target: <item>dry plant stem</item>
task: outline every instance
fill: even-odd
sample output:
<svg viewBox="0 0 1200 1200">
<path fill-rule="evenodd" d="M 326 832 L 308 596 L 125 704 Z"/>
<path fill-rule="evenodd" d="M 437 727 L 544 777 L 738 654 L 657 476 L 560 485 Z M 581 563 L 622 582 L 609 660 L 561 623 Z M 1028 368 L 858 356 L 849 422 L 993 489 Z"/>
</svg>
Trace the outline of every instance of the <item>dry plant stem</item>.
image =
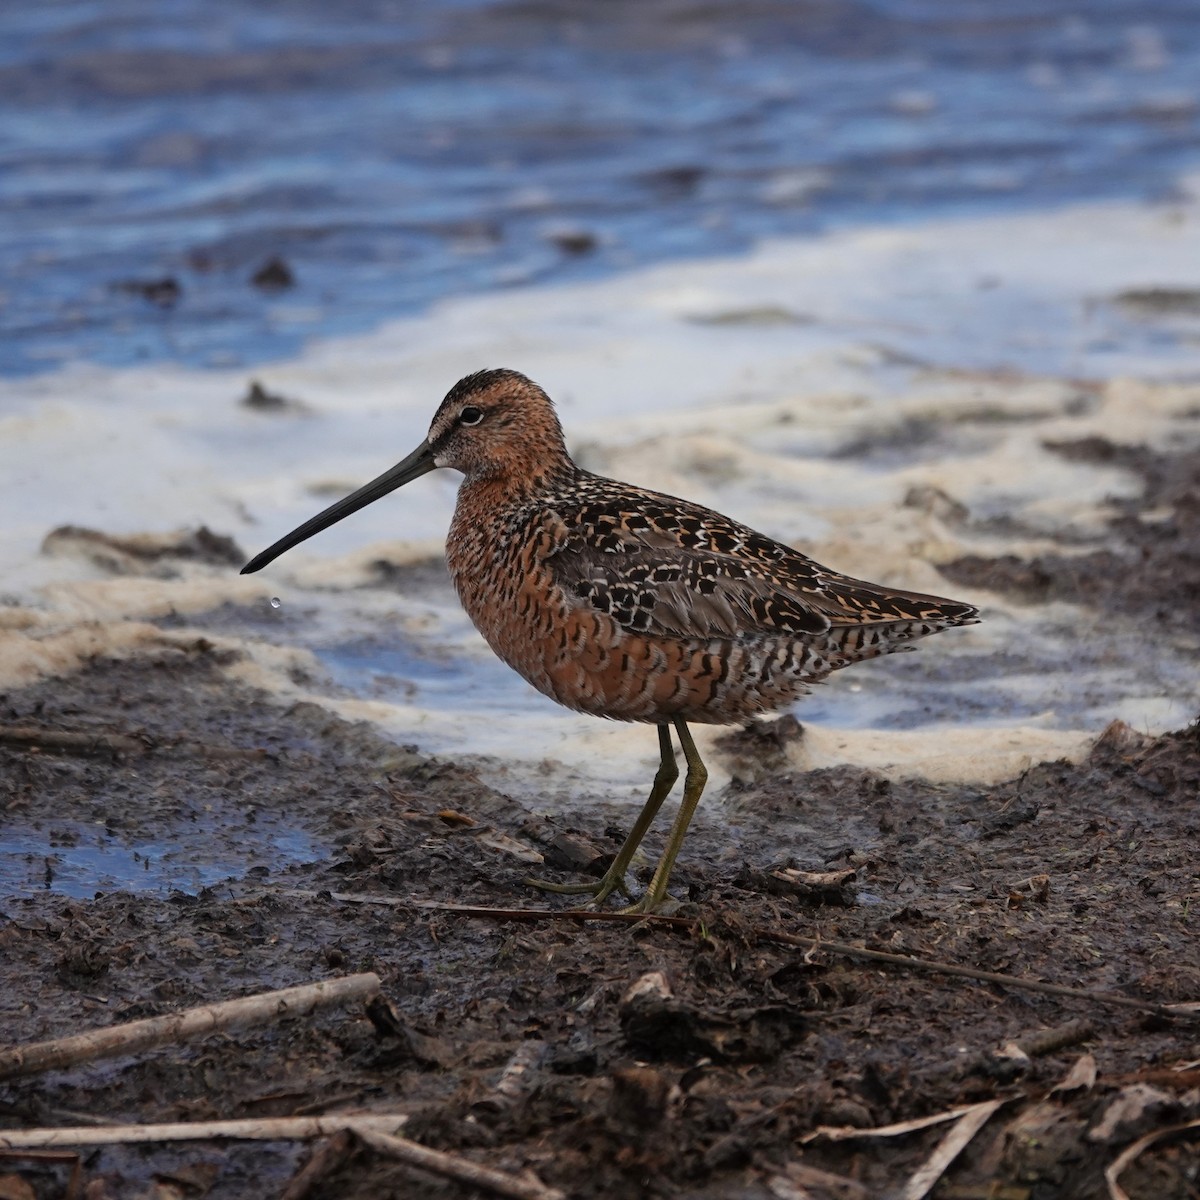
<svg viewBox="0 0 1200 1200">
<path fill-rule="evenodd" d="M 1162 1004 L 1109 993 L 1077 988 L 987 971 L 960 965 L 872 950 L 858 946 L 789 934 L 781 930 L 756 925 L 747 932 L 761 940 L 923 972 L 966 978 L 1012 988 L 1085 1001 L 1098 1005 L 1121 1008 L 1154 1015 L 1170 1020 L 1200 1023 L 1200 1008 L 1189 1004 Z M 445 904 L 436 902 L 356 893 L 327 893 L 336 902 L 380 905 L 398 908 L 411 908 L 489 920 L 595 922 L 634 924 L 645 922 L 678 929 L 694 929 L 698 921 L 691 917 L 578 909 L 554 910 L 511 909 Z M 312 899 L 318 896 L 317 892 L 293 890 L 273 895 L 292 895 Z"/>
<path fill-rule="evenodd" d="M 980 1105 L 964 1105 L 939 1113 L 872 1128 L 820 1126 L 801 1136 L 799 1140 L 802 1145 L 817 1140 L 824 1140 L 836 1142 L 864 1138 L 887 1138 L 903 1136 L 936 1125 L 959 1120 L 976 1109 Z"/>
<path fill-rule="evenodd" d="M 1107 1077 L 1107 1081 L 1120 1085 L 1131 1083 L 1142 1083 L 1179 1090 L 1184 1090 L 1200 1086 L 1200 1069 L 1191 1069 L 1182 1071 L 1162 1068 L 1139 1071 L 1113 1077 Z"/>
<path fill-rule="evenodd" d="M 1017 1045 L 1031 1057 L 1038 1057 L 1047 1055 L 1092 1039 L 1096 1034 L 1096 1028 L 1092 1022 L 1085 1018 L 1074 1020 L 1053 1028 L 1020 1036 L 1016 1040 Z"/>
<path fill-rule="evenodd" d="M 67 1147 L 223 1139 L 274 1141 L 299 1140 L 330 1136 L 347 1129 L 360 1136 L 372 1133 L 391 1134 L 403 1126 L 408 1119 L 406 1114 L 372 1114 L 311 1117 L 269 1118 L 145 1125 L 140 1124 L 0 1131 L 0 1149 Z"/>
<path fill-rule="evenodd" d="M 0 744 L 39 750 L 48 750 L 81 754 L 85 756 L 99 754 L 114 755 L 140 755 L 146 752 L 146 744 L 138 739 L 127 735 L 99 732 L 82 732 L 42 729 L 29 726 L 0 726 Z"/>
<path fill-rule="evenodd" d="M 692 929 L 697 923 L 695 917 L 679 917 L 656 914 L 638 914 L 612 910 L 566 909 L 558 910 L 514 909 L 446 904 L 441 902 L 410 898 L 376 895 L 365 893 L 319 892 L 311 890 L 287 889 L 279 891 L 264 891 L 242 898 L 241 903 L 251 904 L 268 897 L 289 896 L 306 899 L 328 899 L 341 903 L 372 905 L 419 910 L 490 919 L 507 919 L 530 922 L 546 920 L 632 924 L 650 920 L 658 924 L 683 929 Z"/>
<path fill-rule="evenodd" d="M 101 731 L 89 732 L 49 729 L 32 726 L 18 726 L 0 725 L 0 744 L 26 748 L 35 752 L 44 750 L 52 752 L 85 756 L 101 755 L 115 757 L 141 755 L 164 752 L 180 756 L 219 759 L 263 759 L 268 757 L 264 750 L 188 741 L 166 741 Z"/>
<path fill-rule="evenodd" d="M 1086 1001 L 1090 1003 L 1148 1013 L 1172 1020 L 1198 1020 L 1200 1015 L 1180 1006 L 1159 1004 L 1105 992 L 1092 991 L 927 959 L 872 950 L 853 945 L 810 938 L 763 926 L 754 926 L 747 931 L 751 936 L 785 945 L 899 967 L 908 970 L 966 978 L 1018 989 Z M 537 921 L 541 920 L 647 922 L 678 928 L 694 928 L 696 919 L 683 917 L 580 910 L 524 910 L 422 903 L 418 907 L 447 913 L 493 920 Z M 369 897 L 353 897 L 360 902 L 369 902 Z"/>
<path fill-rule="evenodd" d="M 422 1146 L 409 1140 L 384 1134 L 358 1132 L 361 1139 L 374 1149 L 409 1165 L 440 1176 L 454 1179 L 496 1194 L 520 1200 L 566 1200 L 564 1193 L 557 1189 L 548 1187 L 528 1173 L 517 1176 L 495 1170 L 464 1159 Z"/>
<path fill-rule="evenodd" d="M 133 1053 L 216 1031 L 264 1024 L 347 1001 L 366 998 L 379 992 L 380 980 L 374 973 L 365 973 L 260 994 L 44 1042 L 0 1050 L 0 1079 L 89 1062 L 117 1055 Z"/>
<path fill-rule="evenodd" d="M 1144 1150 L 1157 1141 L 1193 1130 L 1200 1130 L 1200 1119 L 1148 1133 L 1127 1147 L 1105 1170 L 1105 1179 L 1111 1200 L 1130 1200 L 1129 1195 L 1119 1183 L 1119 1176 Z"/>
<path fill-rule="evenodd" d="M 521 1043 L 505 1065 L 489 1096 L 483 1098 L 482 1103 L 493 1108 L 511 1108 L 518 1104 L 533 1087 L 540 1064 L 546 1053 L 546 1043 L 539 1040 L 528 1040 Z"/>
<path fill-rule="evenodd" d="M 975 1185 L 960 1185 L 946 1184 L 938 1190 L 938 1200 L 1030 1200 L 1031 1190 L 1027 1187 L 1020 1185 L 1007 1185 L 996 1183 Z"/>
<path fill-rule="evenodd" d="M 870 1194 L 866 1188 L 855 1180 L 813 1167 L 803 1162 L 788 1162 L 784 1175 L 775 1177 L 804 1189 L 803 1195 L 815 1195 L 827 1200 L 871 1200 Z"/>
<path fill-rule="evenodd" d="M 930 1192 L 953 1161 L 983 1127 L 991 1117 L 1006 1101 L 1002 1099 L 979 1103 L 961 1115 L 951 1130 L 943 1137 L 927 1160 L 909 1179 L 901 1196 L 901 1200 L 922 1200 Z"/>
<path fill-rule="evenodd" d="M 751 932 L 766 940 L 900 967 L 911 970 L 957 977 L 992 983 L 1005 987 L 1086 1001 L 1090 1003 L 1148 1013 L 1169 1019 L 1185 1019 L 1191 1015 L 1174 1011 L 1168 1006 L 1109 993 L 1071 987 L 948 963 L 870 950 L 865 948 L 790 935 L 782 931 L 756 927 Z"/>
<path fill-rule="evenodd" d="M 293 1175 L 278 1200 L 304 1200 L 318 1184 L 340 1165 L 350 1153 L 353 1146 L 353 1139 L 350 1130 L 343 1129 L 317 1144 L 307 1162 Z"/>
</svg>

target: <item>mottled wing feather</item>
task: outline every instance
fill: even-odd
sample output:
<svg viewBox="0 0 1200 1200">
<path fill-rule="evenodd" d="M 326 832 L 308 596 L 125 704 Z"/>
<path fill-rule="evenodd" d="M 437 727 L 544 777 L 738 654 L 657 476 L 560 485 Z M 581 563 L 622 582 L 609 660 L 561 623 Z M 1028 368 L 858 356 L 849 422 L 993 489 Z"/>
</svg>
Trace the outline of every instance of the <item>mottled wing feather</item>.
<svg viewBox="0 0 1200 1200">
<path fill-rule="evenodd" d="M 653 636 L 713 638 L 729 638 L 759 633 L 807 635 L 828 630 L 830 620 L 750 573 L 742 563 L 720 556 L 677 549 L 670 563 L 663 563 L 663 552 L 632 548 L 624 552 L 597 553 L 573 539 L 550 561 L 556 580 L 569 596 L 613 617 L 624 629 Z"/>
<path fill-rule="evenodd" d="M 830 572 L 800 553 L 705 508 L 674 498 L 622 485 L 619 490 L 600 477 L 589 476 L 587 485 L 541 514 L 551 550 L 546 561 L 558 585 L 579 603 L 610 615 L 625 629 L 654 636 L 700 638 L 815 636 L 833 626 L 866 625 L 922 618 L 957 624 L 975 615 L 970 606 L 930 596 L 888 590 Z"/>
</svg>

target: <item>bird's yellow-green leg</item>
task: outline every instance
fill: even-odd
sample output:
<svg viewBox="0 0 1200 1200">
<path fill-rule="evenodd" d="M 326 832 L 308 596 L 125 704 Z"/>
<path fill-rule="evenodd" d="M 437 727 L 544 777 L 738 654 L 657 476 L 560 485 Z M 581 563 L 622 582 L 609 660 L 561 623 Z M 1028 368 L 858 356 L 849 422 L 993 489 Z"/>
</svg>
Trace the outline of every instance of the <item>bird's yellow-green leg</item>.
<svg viewBox="0 0 1200 1200">
<path fill-rule="evenodd" d="M 670 726 L 664 723 L 658 726 L 660 753 L 660 764 L 654 779 L 650 794 L 639 816 L 613 862 L 603 877 L 599 881 L 573 884 L 560 884 L 529 878 L 524 881 L 527 885 L 558 894 L 592 894 L 594 898 L 591 903 L 598 906 L 615 890 L 620 890 L 625 896 L 629 895 L 624 882 L 626 872 L 638 847 L 679 775 L 670 735 Z"/>
<path fill-rule="evenodd" d="M 681 718 L 673 718 L 687 764 L 683 796 L 679 810 L 670 832 L 666 848 L 645 894 L 624 912 L 649 913 L 657 909 L 667 895 L 667 883 L 691 821 L 707 781 L 707 773 L 687 726 Z"/>
</svg>

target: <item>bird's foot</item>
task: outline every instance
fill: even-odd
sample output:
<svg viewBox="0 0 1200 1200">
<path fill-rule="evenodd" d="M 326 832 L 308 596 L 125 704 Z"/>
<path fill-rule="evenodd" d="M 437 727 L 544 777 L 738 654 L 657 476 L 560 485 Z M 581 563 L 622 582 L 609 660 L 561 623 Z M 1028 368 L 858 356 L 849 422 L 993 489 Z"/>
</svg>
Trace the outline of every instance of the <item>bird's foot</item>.
<svg viewBox="0 0 1200 1200">
<path fill-rule="evenodd" d="M 550 893 L 564 895 L 591 895 L 592 899 L 588 903 L 587 907 L 599 909 L 614 891 L 618 891 L 627 899 L 632 899 L 623 877 L 610 871 L 597 881 L 567 884 L 555 883 L 530 877 L 522 881 L 527 885 Z"/>
<path fill-rule="evenodd" d="M 611 894 L 619 891 L 624 898 L 633 902 L 615 911 L 622 915 L 641 914 L 671 915 L 681 904 L 664 891 L 656 893 L 653 886 L 634 901 L 623 877 L 614 877 L 609 873 L 597 881 L 566 884 L 555 883 L 528 877 L 522 882 L 540 890 L 562 895 L 591 895 L 592 899 L 582 906 L 589 910 L 600 911 Z"/>
<path fill-rule="evenodd" d="M 623 915 L 645 915 L 668 916 L 673 915 L 681 906 L 681 902 L 666 894 L 656 897 L 652 896 L 648 890 L 636 901 L 630 905 L 617 911 Z"/>
</svg>

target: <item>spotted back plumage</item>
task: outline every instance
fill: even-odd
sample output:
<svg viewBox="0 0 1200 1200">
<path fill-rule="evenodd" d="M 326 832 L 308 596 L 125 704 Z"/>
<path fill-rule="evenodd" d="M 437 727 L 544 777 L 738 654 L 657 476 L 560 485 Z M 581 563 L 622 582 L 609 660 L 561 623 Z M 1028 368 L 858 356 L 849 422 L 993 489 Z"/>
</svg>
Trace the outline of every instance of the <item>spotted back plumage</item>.
<svg viewBox="0 0 1200 1200">
<path fill-rule="evenodd" d="M 833 572 L 792 549 L 702 506 L 588 473 L 571 462 L 551 401 L 539 387 L 514 371 L 492 371 L 467 377 L 452 389 L 435 416 L 428 439 L 438 465 L 457 467 L 465 474 L 447 544 L 448 565 L 465 609 L 497 654 L 541 691 L 568 707 L 615 719 L 661 723 L 671 719 L 730 724 L 787 704 L 832 671 L 856 661 L 900 649 L 919 637 L 974 620 L 977 611 L 968 604 L 868 583 Z"/>
</svg>

